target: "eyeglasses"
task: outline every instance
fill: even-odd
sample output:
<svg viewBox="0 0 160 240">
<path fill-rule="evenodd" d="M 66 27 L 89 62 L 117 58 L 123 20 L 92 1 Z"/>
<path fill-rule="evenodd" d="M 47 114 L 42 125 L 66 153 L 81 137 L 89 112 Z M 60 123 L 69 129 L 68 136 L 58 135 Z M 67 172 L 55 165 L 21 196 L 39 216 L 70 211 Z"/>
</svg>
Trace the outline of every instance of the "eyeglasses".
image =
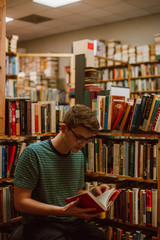
<svg viewBox="0 0 160 240">
<path fill-rule="evenodd" d="M 77 143 L 89 142 L 93 142 L 95 138 L 94 136 L 87 138 L 82 137 L 84 136 L 77 136 L 73 130 L 69 127 L 68 127 L 74 136 L 75 136 Z"/>
</svg>

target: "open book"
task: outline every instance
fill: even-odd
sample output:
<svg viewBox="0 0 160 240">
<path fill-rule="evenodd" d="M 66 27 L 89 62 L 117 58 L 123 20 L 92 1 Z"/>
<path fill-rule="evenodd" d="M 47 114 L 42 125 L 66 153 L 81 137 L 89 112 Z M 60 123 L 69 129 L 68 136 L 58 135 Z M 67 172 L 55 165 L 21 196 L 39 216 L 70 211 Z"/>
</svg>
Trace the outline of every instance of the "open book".
<svg viewBox="0 0 160 240">
<path fill-rule="evenodd" d="M 102 212 L 107 211 L 109 210 L 113 202 L 114 202 L 121 190 L 113 188 L 106 191 L 102 194 L 96 197 L 89 191 L 85 191 L 84 193 L 74 196 L 70 198 L 65 199 L 65 202 L 68 203 L 69 203 L 79 198 L 79 202 L 77 206 L 83 208 L 96 208 L 96 212 L 95 210 L 94 213 L 98 213 Z"/>
</svg>

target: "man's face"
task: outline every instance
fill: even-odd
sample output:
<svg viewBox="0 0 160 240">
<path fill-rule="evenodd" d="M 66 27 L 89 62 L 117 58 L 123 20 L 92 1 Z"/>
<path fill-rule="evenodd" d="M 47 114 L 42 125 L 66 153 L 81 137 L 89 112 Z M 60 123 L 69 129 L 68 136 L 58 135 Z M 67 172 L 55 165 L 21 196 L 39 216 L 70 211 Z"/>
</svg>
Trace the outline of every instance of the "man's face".
<svg viewBox="0 0 160 240">
<path fill-rule="evenodd" d="M 73 152 L 77 152 L 83 148 L 86 144 L 88 141 L 92 140 L 92 137 L 94 137 L 94 134 L 87 129 L 83 127 L 79 126 L 78 127 L 72 128 L 67 127 L 66 136 L 66 143 L 69 149 L 73 151 Z"/>
</svg>

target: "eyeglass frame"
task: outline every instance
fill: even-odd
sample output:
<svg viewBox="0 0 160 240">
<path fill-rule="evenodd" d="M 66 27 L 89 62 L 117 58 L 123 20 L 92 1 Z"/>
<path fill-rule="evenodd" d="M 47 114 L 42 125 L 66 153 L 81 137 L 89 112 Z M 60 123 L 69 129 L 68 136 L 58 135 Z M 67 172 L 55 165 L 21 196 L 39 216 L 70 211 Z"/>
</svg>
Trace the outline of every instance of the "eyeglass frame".
<svg viewBox="0 0 160 240">
<path fill-rule="evenodd" d="M 83 136 L 79 137 L 77 136 L 75 132 L 71 129 L 72 128 L 68 126 L 69 129 L 72 133 L 76 139 L 77 144 L 78 143 L 80 143 L 87 142 L 85 143 L 91 142 L 95 140 L 95 138 L 96 137 L 92 136 L 88 138 L 84 138 Z"/>
</svg>

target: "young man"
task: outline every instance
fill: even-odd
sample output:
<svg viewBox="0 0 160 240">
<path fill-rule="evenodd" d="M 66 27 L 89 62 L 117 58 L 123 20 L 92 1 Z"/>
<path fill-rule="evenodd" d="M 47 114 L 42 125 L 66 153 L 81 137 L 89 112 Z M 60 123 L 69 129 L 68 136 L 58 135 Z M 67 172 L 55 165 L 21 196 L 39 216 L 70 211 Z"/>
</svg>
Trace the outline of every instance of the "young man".
<svg viewBox="0 0 160 240">
<path fill-rule="evenodd" d="M 99 128 L 99 124 L 93 111 L 88 107 L 78 104 L 69 108 L 65 114 L 61 130 L 55 138 L 38 143 L 32 144 L 25 148 L 19 159 L 14 179 L 14 197 L 15 207 L 17 210 L 22 212 L 24 228 L 24 239 L 27 240 L 79 240 L 106 240 L 105 233 L 97 228 L 88 224 L 86 220 L 89 220 L 97 215 L 93 214 L 93 208 L 82 209 L 77 206 L 79 200 L 77 200 L 67 205 L 63 200 L 67 198 L 82 192 L 85 184 L 84 179 L 84 158 L 81 149 L 85 146 L 87 142 L 94 138 Z M 110 188 L 105 184 L 95 188 L 92 190 L 95 195 L 99 195 Z"/>
</svg>

